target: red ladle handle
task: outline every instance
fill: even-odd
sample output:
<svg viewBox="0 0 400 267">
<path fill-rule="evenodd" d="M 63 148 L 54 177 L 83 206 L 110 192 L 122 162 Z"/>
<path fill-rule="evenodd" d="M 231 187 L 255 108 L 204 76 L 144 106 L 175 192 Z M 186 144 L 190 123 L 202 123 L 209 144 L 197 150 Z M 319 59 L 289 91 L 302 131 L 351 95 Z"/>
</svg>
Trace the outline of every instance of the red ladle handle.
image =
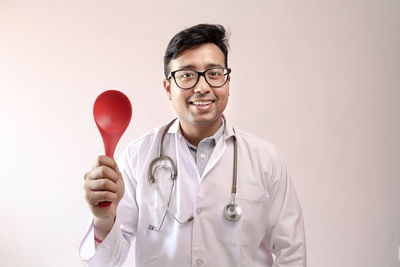
<svg viewBox="0 0 400 267">
<path fill-rule="evenodd" d="M 111 202 L 109 201 L 102 201 L 104 202 L 99 202 L 99 207 L 104 208 L 106 208 L 110 206 L 111 204 Z"/>
<path fill-rule="evenodd" d="M 111 204 L 111 202 L 109 201 L 101 201 L 103 202 L 99 202 L 98 205 L 98 206 L 102 208 L 106 208 L 110 206 Z M 113 155 L 110 155 L 108 151 L 106 152 L 106 156 L 113 158 Z"/>
</svg>

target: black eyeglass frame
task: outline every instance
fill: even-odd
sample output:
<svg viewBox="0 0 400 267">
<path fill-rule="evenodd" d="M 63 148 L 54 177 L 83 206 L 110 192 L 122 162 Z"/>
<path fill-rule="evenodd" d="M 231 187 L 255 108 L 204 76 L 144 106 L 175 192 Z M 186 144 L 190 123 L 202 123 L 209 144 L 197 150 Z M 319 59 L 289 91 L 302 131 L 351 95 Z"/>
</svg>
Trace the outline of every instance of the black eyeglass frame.
<svg viewBox="0 0 400 267">
<path fill-rule="evenodd" d="M 232 70 L 230 68 L 226 67 L 213 67 L 201 72 L 200 72 L 190 69 L 181 69 L 173 71 L 172 71 L 167 79 L 168 79 L 169 81 L 172 76 L 174 79 L 175 84 L 180 88 L 184 90 L 188 90 L 191 89 L 196 86 L 201 76 L 203 76 L 205 80 L 210 87 L 217 88 L 224 86 L 228 80 L 228 77 L 227 77 L 225 81 L 222 85 L 218 86 L 214 86 L 210 84 L 205 75 L 206 72 L 213 69 L 223 69 L 227 71 L 227 73 L 223 76 L 229 76 Z M 175 73 L 181 71 L 185 71 L 183 70 L 192 71 L 196 73 L 197 73 L 197 79 L 193 86 L 188 88 L 183 88 L 177 84 L 175 77 Z"/>
</svg>

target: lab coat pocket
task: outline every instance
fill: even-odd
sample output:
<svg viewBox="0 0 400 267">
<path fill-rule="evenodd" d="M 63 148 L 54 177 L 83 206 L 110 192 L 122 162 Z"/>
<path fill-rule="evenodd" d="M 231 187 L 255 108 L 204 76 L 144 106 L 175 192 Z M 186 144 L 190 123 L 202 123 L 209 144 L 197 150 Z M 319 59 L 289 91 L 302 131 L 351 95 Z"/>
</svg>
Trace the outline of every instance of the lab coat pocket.
<svg viewBox="0 0 400 267">
<path fill-rule="evenodd" d="M 226 204 L 228 204 L 230 199 L 220 199 L 216 216 L 216 234 L 219 240 L 223 243 L 232 246 L 240 246 L 247 245 L 252 241 L 258 237 L 261 240 L 264 236 L 266 232 L 267 224 L 266 220 L 267 216 L 267 207 L 269 198 L 266 192 L 251 190 L 241 188 L 236 195 L 236 202 L 242 209 L 242 216 L 238 221 L 232 222 L 225 219 L 223 210 Z"/>
</svg>

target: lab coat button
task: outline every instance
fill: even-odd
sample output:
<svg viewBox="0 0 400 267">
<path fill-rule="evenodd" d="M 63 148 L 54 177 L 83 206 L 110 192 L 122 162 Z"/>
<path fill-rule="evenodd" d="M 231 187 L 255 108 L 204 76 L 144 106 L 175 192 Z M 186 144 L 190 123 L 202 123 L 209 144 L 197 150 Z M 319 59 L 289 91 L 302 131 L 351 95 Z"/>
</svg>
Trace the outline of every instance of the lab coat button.
<svg viewBox="0 0 400 267">
<path fill-rule="evenodd" d="M 201 259 L 197 259 L 196 261 L 196 265 L 199 266 L 201 266 L 203 264 L 203 260 Z"/>
<path fill-rule="evenodd" d="M 200 153 L 200 158 L 205 159 L 205 157 L 206 157 L 204 153 L 202 153 L 201 155 Z"/>
<path fill-rule="evenodd" d="M 197 208 L 196 212 L 197 210 L 197 214 L 201 214 L 203 211 L 203 209 L 201 208 Z"/>
</svg>

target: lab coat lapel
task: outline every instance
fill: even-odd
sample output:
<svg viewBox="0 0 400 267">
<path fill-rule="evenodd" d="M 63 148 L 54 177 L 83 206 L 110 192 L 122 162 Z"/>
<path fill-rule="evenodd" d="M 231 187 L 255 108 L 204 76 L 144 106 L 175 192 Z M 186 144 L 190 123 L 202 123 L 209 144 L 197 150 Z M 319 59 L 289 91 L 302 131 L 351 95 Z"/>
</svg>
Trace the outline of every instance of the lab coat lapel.
<svg viewBox="0 0 400 267">
<path fill-rule="evenodd" d="M 202 179 L 208 174 L 221 158 L 224 154 L 227 148 L 228 141 L 230 144 L 230 137 L 234 135 L 234 132 L 232 126 L 228 123 L 226 119 L 225 120 L 225 127 L 224 134 L 218 141 L 212 153 L 201 178 Z"/>
<path fill-rule="evenodd" d="M 206 176 L 221 158 L 223 155 L 226 149 L 227 145 L 226 146 L 226 141 L 224 138 L 220 138 L 213 151 L 211 154 L 211 155 L 204 171 L 201 177 L 201 180 Z"/>
<path fill-rule="evenodd" d="M 178 177 L 183 173 L 181 168 L 185 167 L 189 173 L 193 174 L 190 176 L 196 176 L 199 182 L 200 178 L 196 164 L 190 152 L 185 139 L 182 134 L 180 128 L 179 123 L 179 117 L 171 126 L 167 132 L 175 135 L 175 146 L 170 153 L 176 155 L 176 162 L 178 170 Z"/>
</svg>

